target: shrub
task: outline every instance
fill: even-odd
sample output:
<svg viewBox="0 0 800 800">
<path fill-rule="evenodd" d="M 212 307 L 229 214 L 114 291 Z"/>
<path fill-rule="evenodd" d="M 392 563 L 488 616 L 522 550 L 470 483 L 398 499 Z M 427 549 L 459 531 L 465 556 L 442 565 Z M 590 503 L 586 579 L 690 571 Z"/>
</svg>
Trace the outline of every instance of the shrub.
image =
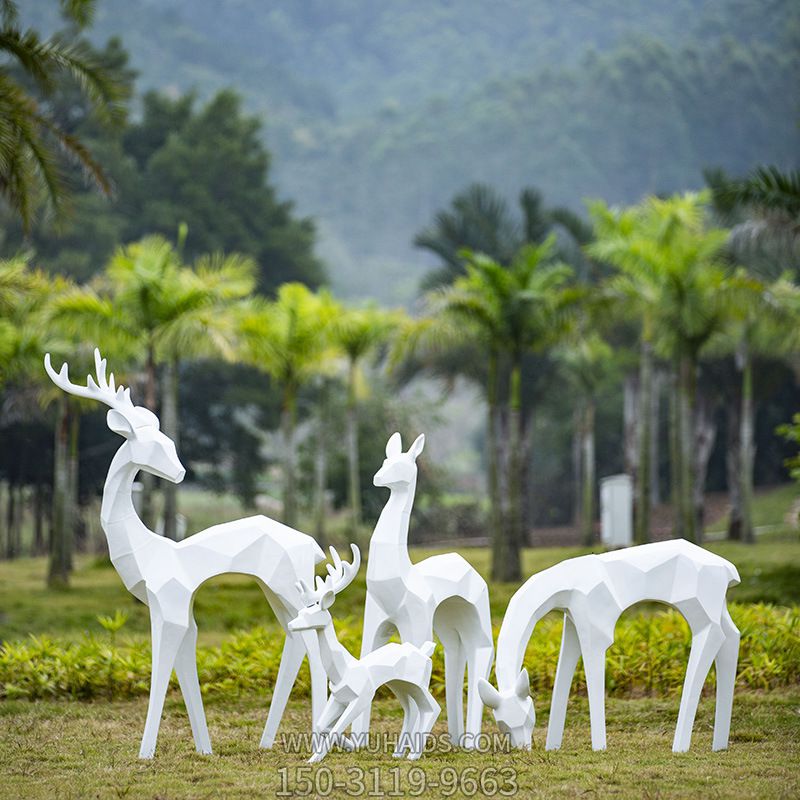
<svg viewBox="0 0 800 800">
<path fill-rule="evenodd" d="M 149 693 L 150 649 L 147 639 L 120 637 L 114 624 L 108 637 L 86 635 L 76 642 L 65 642 L 42 636 L 3 644 L 0 648 L 0 698 L 126 698 Z M 607 690 L 610 695 L 627 696 L 636 694 L 671 695 L 680 692 L 690 647 L 689 629 L 678 611 L 670 610 L 624 616 L 617 627 L 615 644 L 609 649 L 607 663 Z M 730 604 L 731 615 L 742 633 L 737 684 L 739 688 L 768 689 L 800 682 L 800 607 Z M 198 650 L 198 669 L 205 695 L 267 694 L 277 673 L 284 637 L 278 628 L 256 628 L 235 634 L 220 646 Z M 552 689 L 560 645 L 561 620 L 552 614 L 538 624 L 524 658 L 534 694 Z M 357 654 L 360 643 L 360 620 L 351 617 L 335 622 L 341 643 Z M 436 648 L 431 690 L 442 699 L 444 692 L 443 650 Z M 308 669 L 302 668 L 294 692 L 309 694 Z M 576 689 L 585 690 L 584 673 L 579 669 L 575 679 Z"/>
</svg>

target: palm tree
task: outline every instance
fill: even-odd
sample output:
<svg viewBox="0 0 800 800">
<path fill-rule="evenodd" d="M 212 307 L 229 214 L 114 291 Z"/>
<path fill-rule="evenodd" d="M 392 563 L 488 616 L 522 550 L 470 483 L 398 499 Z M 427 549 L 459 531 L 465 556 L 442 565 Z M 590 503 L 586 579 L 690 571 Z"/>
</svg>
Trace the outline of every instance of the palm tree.
<svg viewBox="0 0 800 800">
<path fill-rule="evenodd" d="M 361 498 L 358 429 L 358 399 L 359 369 L 364 360 L 386 343 L 388 339 L 401 323 L 403 317 L 397 312 L 390 312 L 375 306 L 368 306 L 363 308 L 343 308 L 338 310 L 332 322 L 330 333 L 333 345 L 343 352 L 347 359 L 347 404 L 346 411 L 347 429 L 348 497 L 354 534 L 359 531 L 361 524 Z"/>
<path fill-rule="evenodd" d="M 513 581 L 521 578 L 520 550 L 524 542 L 522 503 L 523 446 L 522 441 L 522 369 L 524 356 L 531 351 L 541 351 L 558 340 L 566 332 L 569 313 L 579 295 L 565 286 L 573 273 L 568 266 L 551 261 L 555 242 L 550 238 L 540 245 L 523 247 L 507 268 L 484 254 L 465 253 L 466 275 L 456 279 L 451 287 L 439 291 L 435 304 L 445 313 L 468 322 L 478 329 L 488 355 L 487 396 L 489 408 L 490 497 L 500 497 L 497 452 L 498 429 L 497 414 L 492 411 L 497 407 L 501 358 L 508 364 L 506 393 L 509 424 L 508 437 L 508 518 L 501 521 L 499 509 L 494 508 L 492 575 L 497 580 Z"/>
<path fill-rule="evenodd" d="M 35 30 L 19 28 L 17 3 L 12 0 L 0 2 L 0 49 L 7 61 L 0 69 L 0 193 L 28 230 L 32 221 L 37 198 L 42 192 L 56 209 L 60 208 L 66 196 L 66 188 L 60 166 L 60 158 L 62 154 L 75 163 L 108 195 L 111 186 L 101 167 L 81 141 L 63 129 L 50 114 L 46 101 L 55 93 L 58 80 L 64 77 L 71 79 L 88 98 L 97 111 L 111 117 L 119 117 L 123 112 L 122 102 L 126 91 L 96 59 L 87 45 L 79 40 L 69 41 L 57 35 L 44 40 Z M 90 22 L 94 0 L 70 0 L 61 4 L 62 9 L 71 21 L 81 26 Z M 26 80 L 35 85 L 36 95 L 26 90 Z"/>
<path fill-rule="evenodd" d="M 145 405 L 156 413 L 158 409 L 158 372 L 163 364 L 162 421 L 164 430 L 178 445 L 179 433 L 178 406 L 178 367 L 182 360 L 213 356 L 233 359 L 237 351 L 235 306 L 254 291 L 256 270 L 253 260 L 236 254 L 202 256 L 192 268 L 183 265 L 175 248 L 164 237 L 152 236 L 121 248 L 112 258 L 104 273 L 90 287 L 82 287 L 64 295 L 57 303 L 56 317 L 61 323 L 101 341 L 112 337 L 119 347 L 126 347 L 145 368 Z M 165 535 L 175 539 L 176 485 L 166 483 L 165 488 Z M 147 491 L 143 498 L 143 517 L 152 521 L 152 493 Z"/>
<path fill-rule="evenodd" d="M 617 267 L 621 274 L 611 283 L 630 302 L 637 302 L 642 321 L 642 381 L 640 481 L 637 490 L 637 507 L 641 508 L 637 525 L 637 540 L 642 541 L 648 532 L 645 511 L 649 514 L 649 433 L 646 429 L 652 379 L 652 354 L 655 346 L 670 357 L 675 365 L 678 389 L 678 490 L 677 531 L 694 542 L 702 536 L 692 498 L 696 476 L 692 442 L 697 386 L 697 371 L 701 352 L 713 335 L 730 322 L 737 280 L 733 279 L 722 255 L 729 232 L 706 227 L 707 193 L 687 193 L 665 199 L 649 198 L 639 205 L 621 212 L 611 211 L 601 204 L 593 204 L 592 211 L 597 227 L 597 241 L 588 248 L 590 254 Z"/>
<path fill-rule="evenodd" d="M 281 286 L 274 301 L 253 300 L 243 312 L 239 323 L 242 359 L 265 371 L 280 385 L 282 393 L 281 427 L 283 436 L 283 462 L 284 484 L 283 491 L 283 521 L 290 526 L 296 526 L 297 514 L 296 442 L 297 406 L 299 390 L 322 369 L 331 352 L 329 333 L 336 306 L 327 292 L 314 293 L 301 283 L 286 283 Z"/>
<path fill-rule="evenodd" d="M 591 546 L 594 542 L 594 532 L 596 481 L 595 458 L 595 427 L 596 405 L 598 390 L 607 377 L 613 356 L 611 348 L 598 332 L 587 326 L 584 319 L 584 324 L 577 326 L 576 335 L 569 338 L 556 350 L 557 359 L 569 385 L 578 401 L 577 422 L 578 461 L 575 477 L 578 488 L 576 492 L 578 519 L 581 539 L 584 545 Z"/>
</svg>

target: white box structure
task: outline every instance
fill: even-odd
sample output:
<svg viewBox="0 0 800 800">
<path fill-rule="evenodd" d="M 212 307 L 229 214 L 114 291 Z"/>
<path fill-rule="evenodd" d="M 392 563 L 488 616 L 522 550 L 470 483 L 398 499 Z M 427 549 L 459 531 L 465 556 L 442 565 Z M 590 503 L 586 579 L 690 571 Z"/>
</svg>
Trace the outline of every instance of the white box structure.
<svg viewBox="0 0 800 800">
<path fill-rule="evenodd" d="M 600 486 L 601 516 L 601 542 L 607 548 L 629 547 L 633 542 L 633 486 L 631 477 L 626 474 L 620 474 L 601 479 Z"/>
</svg>

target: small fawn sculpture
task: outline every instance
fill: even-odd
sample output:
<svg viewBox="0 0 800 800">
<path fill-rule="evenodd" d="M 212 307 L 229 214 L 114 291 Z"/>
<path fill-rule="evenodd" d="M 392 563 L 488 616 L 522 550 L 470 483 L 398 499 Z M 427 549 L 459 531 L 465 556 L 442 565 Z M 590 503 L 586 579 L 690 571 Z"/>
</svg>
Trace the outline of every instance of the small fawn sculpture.
<svg viewBox="0 0 800 800">
<path fill-rule="evenodd" d="M 545 749 L 552 750 L 561 747 L 569 690 L 579 657 L 583 658 L 589 703 L 592 746 L 597 751 L 606 748 L 605 707 L 605 652 L 613 642 L 616 622 L 626 608 L 643 601 L 659 601 L 679 609 L 692 631 L 692 642 L 672 750 L 680 753 L 688 750 L 701 691 L 712 662 L 716 661 L 716 708 L 713 750 L 726 749 L 728 742 L 740 636 L 726 608 L 726 590 L 740 582 L 737 570 L 729 561 L 684 540 L 673 540 L 566 560 L 531 577 L 511 598 L 499 633 L 496 669 L 499 691 L 486 681 L 479 683 L 484 704 L 492 708 L 500 729 L 509 734 L 514 747 L 530 747 L 535 718 L 527 672 L 521 668 L 525 651 L 537 621 L 553 609 L 565 610 L 562 643 L 554 687 Z"/>
<path fill-rule="evenodd" d="M 56 374 L 47 353 L 44 366 L 53 383 L 72 395 L 98 400 L 109 406 L 107 421 L 109 428 L 126 440 L 111 462 L 103 493 L 101 523 L 108 542 L 110 558 L 127 589 L 149 607 L 151 620 L 152 666 L 149 704 L 139 758 L 151 758 L 154 754 L 165 695 L 174 666 L 184 698 L 197 751 L 210 754 L 211 749 L 197 673 L 196 660 L 197 627 L 193 615 L 193 599 L 200 585 L 216 574 L 239 573 L 254 576 L 287 634 L 261 746 L 271 747 L 304 654 L 308 654 L 312 684 L 312 716 L 316 720 L 328 693 L 316 637 L 289 632 L 286 626 L 303 604 L 296 586 L 297 579 L 313 580 L 314 567 L 325 556 L 313 538 L 261 515 L 211 527 L 177 544 L 150 531 L 136 514 L 132 498 L 133 481 L 140 469 L 178 484 L 186 474 L 172 441 L 159 430 L 159 420 L 150 410 L 132 404 L 129 389 L 115 386 L 113 373 L 106 379 L 106 362 L 95 349 L 96 376 L 88 376 L 86 387 L 70 383 L 66 362 Z"/>
<path fill-rule="evenodd" d="M 417 438 L 407 452 L 403 452 L 400 434 L 395 432 L 387 442 L 385 461 L 374 477 L 374 486 L 390 488 L 390 496 L 378 520 L 370 541 L 361 658 L 389 640 L 396 629 L 402 641 L 421 647 L 436 634 L 444 646 L 448 730 L 453 744 L 473 748 L 481 730 L 482 704 L 477 681 L 489 677 L 494 653 L 488 590 L 486 582 L 462 556 L 452 553 L 435 556 L 414 564 L 410 560 L 407 541 L 418 471 L 416 461 L 424 447 L 424 433 Z M 353 726 L 354 744 L 360 744 L 369 732 L 369 705 L 367 711 Z M 467 717 L 465 730 L 463 706 L 464 669 L 468 665 Z"/>
<path fill-rule="evenodd" d="M 330 681 L 330 695 L 318 722 L 317 741 L 309 763 L 321 762 L 335 741 L 342 740 L 345 732 L 358 715 L 368 709 L 378 688 L 385 685 L 395 694 L 404 711 L 404 721 L 397 748 L 393 755 L 398 758 L 408 749 L 408 759 L 419 759 L 427 738 L 441 710 L 428 689 L 432 667 L 431 657 L 436 645 L 430 640 L 418 647 L 408 643 L 389 643 L 357 659 L 339 643 L 329 610 L 337 594 L 352 582 L 360 567 L 360 550 L 352 543 L 353 562 L 343 563 L 334 547 L 330 548 L 333 564 L 327 565 L 328 575 L 325 579 L 317 578 L 314 591 L 304 580 L 297 584 L 307 605 L 289 625 L 289 631 L 315 630 L 318 636 L 322 661 Z"/>
</svg>

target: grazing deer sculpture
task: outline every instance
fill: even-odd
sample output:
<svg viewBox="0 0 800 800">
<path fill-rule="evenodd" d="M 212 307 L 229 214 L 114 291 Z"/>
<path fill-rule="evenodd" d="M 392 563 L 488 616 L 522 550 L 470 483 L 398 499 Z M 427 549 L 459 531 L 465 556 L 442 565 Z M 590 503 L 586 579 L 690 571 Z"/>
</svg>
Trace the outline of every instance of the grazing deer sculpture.
<svg viewBox="0 0 800 800">
<path fill-rule="evenodd" d="M 407 452 L 403 452 L 400 434 L 395 432 L 387 442 L 385 462 L 374 477 L 374 486 L 390 488 L 390 495 L 371 537 L 367 570 L 367 589 L 362 638 L 362 658 L 389 640 L 396 629 L 402 641 L 421 647 L 436 634 L 444 646 L 448 729 L 453 744 L 474 747 L 481 728 L 482 704 L 477 681 L 489 677 L 494 653 L 488 590 L 486 582 L 462 556 L 452 553 L 434 556 L 413 565 L 409 557 L 407 541 L 418 471 L 415 461 L 424 448 L 424 434 L 417 438 Z M 353 727 L 354 741 L 357 745 L 369 734 L 369 706 Z M 468 685 L 466 731 L 463 710 L 463 682 L 468 664 Z"/>
<path fill-rule="evenodd" d="M 537 621 L 553 609 L 565 610 L 562 644 L 554 685 L 545 749 L 561 747 L 569 690 L 579 657 L 583 658 L 589 702 L 592 746 L 597 751 L 606 748 L 605 707 L 605 652 L 613 642 L 616 622 L 624 610 L 641 601 L 658 601 L 679 609 L 692 631 L 692 641 L 672 750 L 680 753 L 688 750 L 701 691 L 712 662 L 716 662 L 716 709 L 713 742 L 713 750 L 725 749 L 728 744 L 740 635 L 726 608 L 726 591 L 741 581 L 732 563 L 685 540 L 673 540 L 566 560 L 531 577 L 511 598 L 499 633 L 496 669 L 499 691 L 486 681 L 479 683 L 484 704 L 492 708 L 500 729 L 510 735 L 514 747 L 530 747 L 535 718 L 527 672 L 522 668 L 523 656 Z"/>
<path fill-rule="evenodd" d="M 419 759 L 427 738 L 441 710 L 428 689 L 432 667 L 431 657 L 436 645 L 430 640 L 418 647 L 408 643 L 389 643 L 357 659 L 339 643 L 329 610 L 337 594 L 350 584 L 360 567 L 360 550 L 352 544 L 353 562 L 343 563 L 334 547 L 330 548 L 333 563 L 327 566 L 328 576 L 324 579 L 317 577 L 315 590 L 303 580 L 297 584 L 307 605 L 289 625 L 289 631 L 316 630 L 323 664 L 330 680 L 330 695 L 318 722 L 317 740 L 309 764 L 323 759 L 334 742 L 343 739 L 346 730 L 356 717 L 368 709 L 378 688 L 385 685 L 395 694 L 404 711 L 403 727 L 394 756 L 399 757 L 408 749 L 408 759 Z"/>
<path fill-rule="evenodd" d="M 127 589 L 150 608 L 152 647 L 152 667 L 149 704 L 139 758 L 151 758 L 154 754 L 165 694 L 174 667 L 184 697 L 197 752 L 212 752 L 200 691 L 196 663 L 197 628 L 193 614 L 193 599 L 200 585 L 215 575 L 237 573 L 254 576 L 287 634 L 261 746 L 270 748 L 304 655 L 308 654 L 312 683 L 312 713 L 315 720 L 324 705 L 327 691 L 325 674 L 315 637 L 287 631 L 289 622 L 303 606 L 296 584 L 298 579 L 312 580 L 315 567 L 325 556 L 313 538 L 261 515 L 214 526 L 178 543 L 151 532 L 136 514 L 132 498 L 133 478 L 141 470 L 178 484 L 186 474 L 173 443 L 159 428 L 159 420 L 150 410 L 132 404 L 129 389 L 115 386 L 113 373 L 106 379 L 106 362 L 95 349 L 96 376 L 88 376 L 86 387 L 70 383 L 66 362 L 56 374 L 47 353 L 44 366 L 53 383 L 72 395 L 98 400 L 109 406 L 107 421 L 109 428 L 126 440 L 111 462 L 103 493 L 101 521 L 108 543 L 110 558 Z"/>
</svg>

